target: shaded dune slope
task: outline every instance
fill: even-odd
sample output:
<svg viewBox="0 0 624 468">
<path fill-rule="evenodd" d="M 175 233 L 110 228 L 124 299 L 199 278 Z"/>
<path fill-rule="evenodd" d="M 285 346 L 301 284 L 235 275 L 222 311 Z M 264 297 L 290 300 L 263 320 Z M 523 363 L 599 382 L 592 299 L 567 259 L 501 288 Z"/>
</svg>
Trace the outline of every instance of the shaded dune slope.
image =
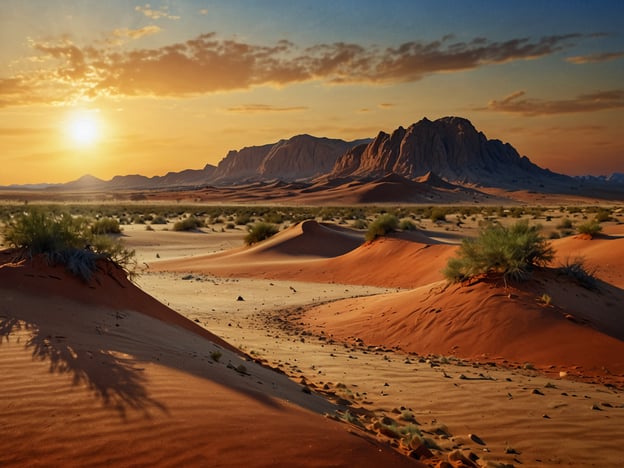
<svg viewBox="0 0 624 468">
<path fill-rule="evenodd" d="M 101 269 L 89 286 L 67 277 L 63 270 L 37 263 L 5 264 L 0 269 L 0 365 L 4 377 L 0 392 L 0 409 L 4 418 L 0 450 L 0 466 L 65 465 L 88 466 L 293 466 L 423 466 L 377 441 L 317 413 L 333 411 L 333 406 L 321 397 L 301 392 L 301 387 L 280 374 L 251 362 L 209 332 L 201 333 L 174 318 L 174 312 L 142 295 L 139 290 L 124 283 L 115 270 Z"/>
</svg>

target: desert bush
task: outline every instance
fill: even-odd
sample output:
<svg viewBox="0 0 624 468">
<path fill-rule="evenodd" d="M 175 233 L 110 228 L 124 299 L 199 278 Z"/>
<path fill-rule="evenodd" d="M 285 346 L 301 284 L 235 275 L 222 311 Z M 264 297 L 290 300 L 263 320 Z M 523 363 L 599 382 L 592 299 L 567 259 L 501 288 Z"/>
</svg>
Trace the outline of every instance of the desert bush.
<svg viewBox="0 0 624 468">
<path fill-rule="evenodd" d="M 399 227 L 399 222 L 398 218 L 394 215 L 386 213 L 381 215 L 372 222 L 369 227 L 365 236 L 366 241 L 373 241 L 378 237 L 386 235 L 387 233 L 395 231 Z"/>
<path fill-rule="evenodd" d="M 472 239 L 463 239 L 458 258 L 451 258 L 443 272 L 446 278 L 452 282 L 458 282 L 481 274 L 494 273 L 501 273 L 505 279 L 517 280 L 526 278 L 533 267 L 547 264 L 553 257 L 554 251 L 546 239 L 539 235 L 539 226 L 530 226 L 527 220 L 522 220 L 508 227 L 497 224 L 490 224 L 481 230 L 479 237 Z"/>
<path fill-rule="evenodd" d="M 262 222 L 256 222 L 255 224 L 248 227 L 248 234 L 245 236 L 244 241 L 246 245 L 251 245 L 258 242 L 262 241 L 276 234 L 279 230 L 277 226 L 273 224 Z"/>
<path fill-rule="evenodd" d="M 584 259 L 580 257 L 577 257 L 572 259 L 568 258 L 558 267 L 558 272 L 573 279 L 581 286 L 591 290 L 597 289 L 598 283 L 595 274 L 595 269 L 589 269 L 586 267 Z"/>
<path fill-rule="evenodd" d="M 264 222 L 272 224 L 280 224 L 284 222 L 284 216 L 282 213 L 274 211 L 270 211 L 264 215 Z"/>
<path fill-rule="evenodd" d="M 53 253 L 71 248 L 84 248 L 86 244 L 85 239 L 90 236 L 86 219 L 81 217 L 75 218 L 67 213 L 63 213 L 59 215 L 47 214 L 39 209 L 33 209 L 27 212 L 18 214 L 7 223 L 4 232 L 4 238 L 10 245 L 25 249 L 32 255 Z"/>
<path fill-rule="evenodd" d="M 94 234 L 93 226 L 83 217 L 73 217 L 66 213 L 56 214 L 34 209 L 16 216 L 4 228 L 4 238 L 10 245 L 23 250 L 30 256 L 41 254 L 45 256 L 51 264 L 62 264 L 73 274 L 87 282 L 96 270 L 97 261 L 101 259 L 107 259 L 120 266 L 129 274 L 133 274 L 134 268 L 134 252 L 127 249 L 117 240 L 105 235 Z"/>
<path fill-rule="evenodd" d="M 92 224 L 91 229 L 92 233 L 96 235 L 107 234 L 117 234 L 121 233 L 121 230 L 119 222 L 116 219 L 109 217 L 99 219 Z"/>
<path fill-rule="evenodd" d="M 189 231 L 198 229 L 204 226 L 204 222 L 200 219 L 192 215 L 182 220 L 174 223 L 173 230 L 176 231 Z"/>
<path fill-rule="evenodd" d="M 442 221 L 446 221 L 446 212 L 443 208 L 435 207 L 431 209 L 431 211 L 429 217 L 433 222 Z"/>
<path fill-rule="evenodd" d="M 590 221 L 581 224 L 577 226 L 577 232 L 581 234 L 585 234 L 593 237 L 603 229 L 597 221 Z"/>
<path fill-rule="evenodd" d="M 251 216 L 249 214 L 245 213 L 241 214 L 239 214 L 236 218 L 235 223 L 238 225 L 244 225 L 248 224 L 251 220 Z"/>
<path fill-rule="evenodd" d="M 556 228 L 561 230 L 564 229 L 571 229 L 573 225 L 572 226 L 572 221 L 568 218 L 564 218 L 556 227 Z"/>
<path fill-rule="evenodd" d="M 402 219 L 399 224 L 399 229 L 406 231 L 413 231 L 417 230 L 417 227 L 415 223 L 408 219 Z"/>
<path fill-rule="evenodd" d="M 610 210 L 602 209 L 601 209 L 596 213 L 595 217 L 595 221 L 599 223 L 604 222 L 610 221 L 612 219 Z"/>
<path fill-rule="evenodd" d="M 167 220 L 164 216 L 160 215 L 157 215 L 152 219 L 151 224 L 162 225 L 167 224 Z"/>
<path fill-rule="evenodd" d="M 368 223 L 363 219 L 356 219 L 353 224 L 352 227 L 356 229 L 367 229 L 368 225 Z"/>
</svg>

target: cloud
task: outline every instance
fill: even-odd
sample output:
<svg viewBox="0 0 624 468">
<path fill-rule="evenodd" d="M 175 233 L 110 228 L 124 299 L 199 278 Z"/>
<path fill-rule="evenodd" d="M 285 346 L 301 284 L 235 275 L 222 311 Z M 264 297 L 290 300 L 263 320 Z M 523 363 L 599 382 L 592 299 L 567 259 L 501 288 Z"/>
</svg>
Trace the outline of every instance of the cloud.
<svg viewBox="0 0 624 468">
<path fill-rule="evenodd" d="M 203 15 L 207 15 L 209 12 L 209 10 L 207 9 L 201 9 L 200 11 L 199 9 L 199 14 Z"/>
<path fill-rule="evenodd" d="M 145 36 L 156 34 L 162 31 L 162 29 L 155 25 L 150 25 L 137 29 L 120 28 L 113 31 L 113 36 L 119 38 L 123 38 L 138 39 Z"/>
<path fill-rule="evenodd" d="M 162 18 L 173 20 L 179 20 L 181 16 L 175 16 L 170 14 L 169 11 L 168 6 L 162 6 L 157 9 L 153 9 L 149 3 L 144 4 L 146 5 L 140 6 L 136 6 L 134 10 L 143 14 L 147 17 L 154 20 L 158 20 Z"/>
<path fill-rule="evenodd" d="M 412 41 L 390 48 L 366 47 L 360 44 L 339 42 L 302 48 L 285 39 L 266 45 L 218 37 L 216 33 L 206 33 L 186 41 L 155 48 L 142 48 L 120 50 L 117 43 L 125 38 L 135 39 L 162 31 L 153 25 L 137 29 L 119 29 L 113 32 L 108 43 L 80 46 L 66 36 L 53 41 L 30 41 L 35 56 L 29 58 L 44 64 L 35 71 L 29 70 L 0 81 L 0 107 L 10 105 L 14 97 L 2 89 L 3 85 L 14 88 L 13 93 L 21 96 L 12 102 L 19 104 L 35 100 L 65 102 L 104 96 L 141 96 L 184 97 L 263 86 L 286 86 L 290 84 L 316 81 L 327 85 L 350 84 L 390 84 L 416 81 L 433 74 L 466 71 L 492 64 L 539 58 L 565 49 L 588 36 L 573 34 L 546 37 L 536 40 L 522 38 L 501 42 L 494 42 L 480 37 L 468 42 L 456 42 L 453 36 L 446 36 L 437 41 L 425 42 Z M 147 4 L 136 10 L 160 19 L 168 10 L 164 6 L 155 11 Z M 23 94 L 16 91 L 22 86 Z"/>
<path fill-rule="evenodd" d="M 499 112 L 513 113 L 531 116 L 592 112 L 613 109 L 624 108 L 624 89 L 616 89 L 614 90 L 602 91 L 586 94 L 582 94 L 572 99 L 554 100 L 550 100 L 525 98 L 526 93 L 523 91 L 517 91 L 499 101 L 495 100 L 490 101 L 485 109 L 482 108 L 478 110 L 489 110 Z"/>
<path fill-rule="evenodd" d="M 389 103 L 385 102 L 387 103 L 382 103 L 378 104 L 378 107 L 382 109 L 388 109 L 392 108 L 396 106 L 394 103 Z"/>
<path fill-rule="evenodd" d="M 605 53 L 600 53 L 592 54 L 581 56 L 574 56 L 566 58 L 565 60 L 570 63 L 576 64 L 599 63 L 610 61 L 617 60 L 624 57 L 624 50 L 619 52 Z"/>
<path fill-rule="evenodd" d="M 295 112 L 302 111 L 310 109 L 305 106 L 296 106 L 282 107 L 265 104 L 246 104 L 239 106 L 231 107 L 227 108 L 227 112 L 244 113 L 259 113 L 282 112 Z"/>
</svg>

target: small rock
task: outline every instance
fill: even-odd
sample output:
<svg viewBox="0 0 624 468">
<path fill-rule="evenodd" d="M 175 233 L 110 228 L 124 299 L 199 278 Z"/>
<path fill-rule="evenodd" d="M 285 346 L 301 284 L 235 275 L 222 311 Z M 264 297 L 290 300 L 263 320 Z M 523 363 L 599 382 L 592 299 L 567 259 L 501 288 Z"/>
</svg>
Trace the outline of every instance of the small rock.
<svg viewBox="0 0 624 468">
<path fill-rule="evenodd" d="M 244 298 L 242 296 L 238 296 L 237 299 L 237 301 L 244 301 Z"/>
<path fill-rule="evenodd" d="M 474 442 L 480 445 L 486 445 L 484 441 L 478 436 L 475 434 L 469 434 L 468 437 Z"/>
<path fill-rule="evenodd" d="M 533 389 L 532 394 L 539 395 L 545 395 L 538 389 Z"/>
</svg>

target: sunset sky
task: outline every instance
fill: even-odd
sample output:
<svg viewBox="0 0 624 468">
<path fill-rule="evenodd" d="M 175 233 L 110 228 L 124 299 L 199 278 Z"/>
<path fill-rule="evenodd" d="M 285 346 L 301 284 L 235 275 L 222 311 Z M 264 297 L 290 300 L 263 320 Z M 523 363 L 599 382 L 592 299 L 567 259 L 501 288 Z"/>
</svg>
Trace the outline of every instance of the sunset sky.
<svg viewBox="0 0 624 468">
<path fill-rule="evenodd" d="M 1 0 L 0 23 L 0 185 L 70 181 L 88 173 L 107 180 L 115 175 L 139 173 L 149 176 L 217 163 L 232 149 L 269 143 L 301 133 L 352 140 L 407 126 L 425 117 L 433 119 L 449 115 L 465 116 L 488 137 L 508 142 L 538 165 L 572 175 L 624 172 L 624 1 L 552 0 L 547 1 L 353 0 L 247 0 L 153 0 L 149 3 L 126 0 Z"/>
</svg>

